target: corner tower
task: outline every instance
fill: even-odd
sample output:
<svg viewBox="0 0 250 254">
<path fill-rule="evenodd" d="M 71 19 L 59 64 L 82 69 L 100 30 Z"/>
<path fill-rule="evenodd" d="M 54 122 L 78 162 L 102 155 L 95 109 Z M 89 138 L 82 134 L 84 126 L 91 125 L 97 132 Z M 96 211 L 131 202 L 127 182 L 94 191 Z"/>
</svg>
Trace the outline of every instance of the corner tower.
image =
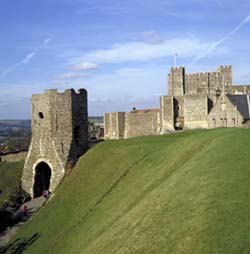
<svg viewBox="0 0 250 254">
<path fill-rule="evenodd" d="M 183 96 L 185 93 L 185 68 L 183 67 L 176 67 L 174 68 L 172 67 L 168 76 L 168 95 L 171 96 Z"/>
<path fill-rule="evenodd" d="M 44 94 L 37 94 L 32 96 L 32 137 L 27 158 L 24 167 L 22 179 L 22 188 L 33 197 L 39 197 L 44 189 L 48 189 L 53 192 L 56 187 L 62 179 L 65 173 L 65 169 L 74 165 L 79 157 L 88 150 L 88 121 L 87 98 L 87 91 L 81 88 L 77 93 L 72 89 L 68 89 L 63 93 L 58 93 L 57 90 L 46 90 Z"/>
</svg>

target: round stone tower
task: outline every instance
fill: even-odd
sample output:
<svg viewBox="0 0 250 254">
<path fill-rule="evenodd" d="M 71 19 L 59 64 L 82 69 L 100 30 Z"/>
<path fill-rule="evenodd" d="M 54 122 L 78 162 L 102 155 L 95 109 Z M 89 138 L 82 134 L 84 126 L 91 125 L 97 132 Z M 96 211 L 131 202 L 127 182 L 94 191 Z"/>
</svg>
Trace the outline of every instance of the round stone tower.
<svg viewBox="0 0 250 254">
<path fill-rule="evenodd" d="M 32 96 L 32 137 L 27 158 L 25 164 L 22 177 L 22 188 L 33 197 L 37 197 L 42 195 L 43 190 L 47 189 L 53 192 L 64 176 L 66 167 L 72 167 L 80 156 L 88 150 L 88 120 L 87 97 L 87 90 L 81 89 L 76 92 L 72 89 L 67 89 L 64 93 L 60 93 L 56 90 L 46 90 L 44 94 L 36 94 Z"/>
</svg>

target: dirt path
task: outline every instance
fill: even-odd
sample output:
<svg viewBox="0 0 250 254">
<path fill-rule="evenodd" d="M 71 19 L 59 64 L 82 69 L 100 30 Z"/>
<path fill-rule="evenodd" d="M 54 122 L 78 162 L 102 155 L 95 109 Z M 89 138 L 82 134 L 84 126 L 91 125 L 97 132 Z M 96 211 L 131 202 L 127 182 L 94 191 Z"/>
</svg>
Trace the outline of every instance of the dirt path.
<svg viewBox="0 0 250 254">
<path fill-rule="evenodd" d="M 11 238 L 15 235 L 17 231 L 24 223 L 30 219 L 35 212 L 43 206 L 46 201 L 47 200 L 43 197 L 39 197 L 34 199 L 24 204 L 27 206 L 27 215 L 25 216 L 24 212 L 22 207 L 20 207 L 18 211 L 14 214 L 13 219 L 17 221 L 18 222 L 15 226 L 11 227 L 8 227 L 7 230 L 0 235 L 0 247 L 6 245 Z"/>
</svg>

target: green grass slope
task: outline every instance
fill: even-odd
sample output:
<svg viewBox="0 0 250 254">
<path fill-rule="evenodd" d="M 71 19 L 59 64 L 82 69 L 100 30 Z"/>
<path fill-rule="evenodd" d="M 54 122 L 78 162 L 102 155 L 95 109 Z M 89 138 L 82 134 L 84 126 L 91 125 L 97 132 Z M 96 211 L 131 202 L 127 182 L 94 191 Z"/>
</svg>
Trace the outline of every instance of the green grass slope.
<svg viewBox="0 0 250 254">
<path fill-rule="evenodd" d="M 15 195 L 20 192 L 21 186 L 21 179 L 24 162 L 20 161 L 22 162 L 0 162 L 0 207 L 2 206 L 5 201 L 9 201 L 10 197 Z"/>
<path fill-rule="evenodd" d="M 242 129 L 217 129 L 206 131 L 192 131 L 155 137 L 146 137 L 131 139 L 123 141 L 107 141 L 97 146 L 80 159 L 72 174 L 61 184 L 52 200 L 26 225 L 22 228 L 4 253 L 69 254 L 108 254 L 117 253 L 122 254 L 141 253 L 145 254 L 164 253 L 212 254 L 219 253 L 250 253 L 250 130 Z"/>
</svg>

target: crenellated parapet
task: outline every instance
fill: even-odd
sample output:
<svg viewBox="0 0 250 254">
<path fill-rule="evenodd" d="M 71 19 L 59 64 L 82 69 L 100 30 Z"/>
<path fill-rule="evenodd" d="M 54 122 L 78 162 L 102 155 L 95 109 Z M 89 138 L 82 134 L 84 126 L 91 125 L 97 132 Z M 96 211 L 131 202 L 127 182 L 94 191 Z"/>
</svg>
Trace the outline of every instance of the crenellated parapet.
<svg viewBox="0 0 250 254">
<path fill-rule="evenodd" d="M 64 176 L 66 168 L 74 165 L 77 160 L 88 148 L 88 119 L 87 92 L 84 88 L 77 91 L 73 89 L 68 89 L 63 92 L 59 92 L 55 89 L 50 89 L 41 94 L 34 94 L 32 97 L 32 138 L 23 172 L 22 181 L 23 189 L 33 197 L 41 195 L 42 189 L 48 188 L 53 191 Z M 46 178 L 47 182 L 42 181 Z M 47 177 L 44 175 L 47 171 Z"/>
<path fill-rule="evenodd" d="M 217 71 L 207 72 L 185 73 L 185 68 L 183 67 L 171 68 L 170 72 L 168 76 L 168 94 L 172 96 L 180 96 L 185 94 L 190 95 L 200 94 L 205 95 L 214 95 L 218 94 L 218 91 L 222 91 L 223 89 L 227 92 L 231 92 L 230 91 L 232 84 L 232 66 L 230 65 L 222 66 L 222 65 L 217 68 Z"/>
</svg>

